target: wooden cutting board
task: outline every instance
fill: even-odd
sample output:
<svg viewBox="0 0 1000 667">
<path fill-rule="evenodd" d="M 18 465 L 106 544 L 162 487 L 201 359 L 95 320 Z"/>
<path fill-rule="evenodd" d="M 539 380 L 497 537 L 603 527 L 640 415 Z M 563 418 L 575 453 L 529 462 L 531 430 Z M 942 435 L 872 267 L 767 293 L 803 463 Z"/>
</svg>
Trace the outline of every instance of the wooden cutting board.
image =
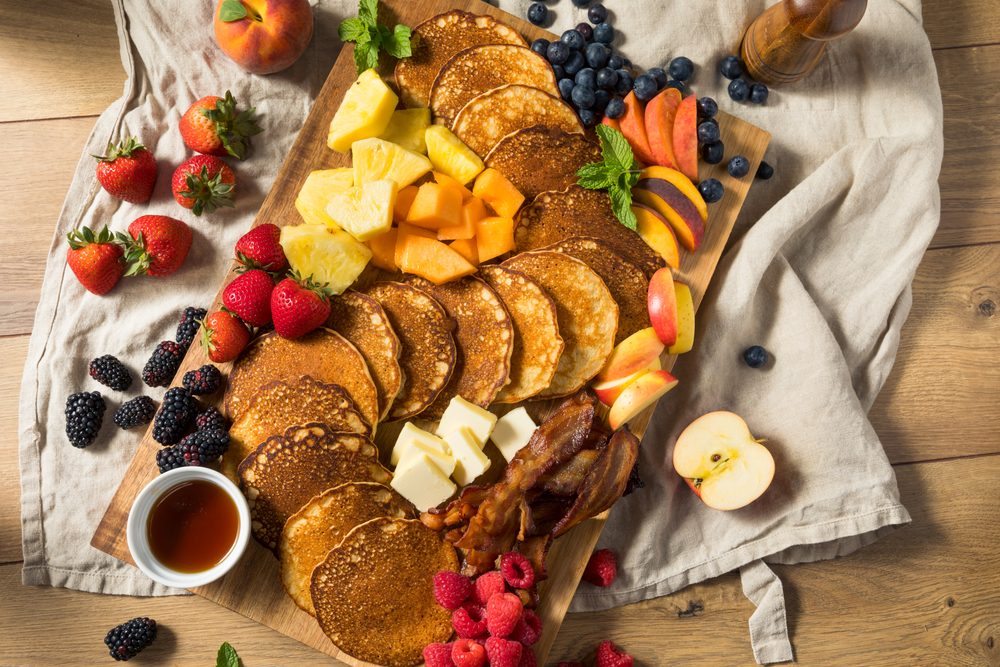
<svg viewBox="0 0 1000 667">
<path fill-rule="evenodd" d="M 192 591 L 354 666 L 370 665 L 340 652 L 321 631 L 315 619 L 299 609 L 285 593 L 279 578 L 278 563 L 271 553 L 252 541 L 244 557 L 225 578 Z M 346 91 L 356 78 L 352 44 L 345 46 L 318 97 L 253 224 L 298 224 L 302 221 L 293 205 L 297 194 L 310 171 L 350 166 L 350 156 L 332 151 L 326 147 L 327 129 Z M 607 513 L 581 523 L 554 542 L 547 559 L 549 578 L 539 586 L 541 602 L 537 612 L 543 621 L 544 634 L 534 649 L 543 665 L 607 517 Z M 701 164 L 699 178 L 718 178 L 726 188 L 722 201 L 711 205 L 703 244 L 694 256 L 682 250 L 681 267 L 674 277 L 690 285 L 696 310 L 702 299 L 754 177 L 730 178 L 724 164 L 712 166 Z M 149 428 L 90 544 L 124 561 L 133 563 L 126 544 L 125 528 L 129 509 L 140 490 L 158 474 L 154 455 L 160 447 L 152 438 Z M 539 37 L 555 40 L 557 36 L 477 0 L 381 0 L 380 22 L 391 26 L 400 23 L 413 27 L 434 15 L 453 9 L 492 15 L 520 32 L 529 43 Z M 717 117 L 728 157 L 742 154 L 749 160 L 754 175 L 771 135 L 721 111 Z M 209 362 L 201 347 L 194 344 L 187 354 L 171 386 L 178 386 L 184 373 Z M 403 423 L 381 425 L 375 442 L 386 456 Z M 538 424 L 554 410 L 559 400 L 524 404 Z M 640 439 L 653 412 L 652 406 L 628 425 Z M 369 266 L 358 281 L 362 284 L 393 277 Z M 494 460 L 491 472 L 497 477 L 506 462 L 491 443 L 486 450 Z M 395 60 L 383 54 L 379 72 L 390 83 Z M 219 308 L 224 286 L 236 276 L 235 266 L 227 273 L 209 311 Z M 201 402 L 221 406 L 221 392 Z M 670 370 L 676 358 L 665 355 L 662 368 Z M 226 375 L 232 364 L 222 364 L 219 369 Z M 336 35 L 317 35 L 317 39 L 336 39 Z M 500 406 L 499 414 L 517 406 Z M 713 90 L 701 94 L 720 94 Z"/>
</svg>

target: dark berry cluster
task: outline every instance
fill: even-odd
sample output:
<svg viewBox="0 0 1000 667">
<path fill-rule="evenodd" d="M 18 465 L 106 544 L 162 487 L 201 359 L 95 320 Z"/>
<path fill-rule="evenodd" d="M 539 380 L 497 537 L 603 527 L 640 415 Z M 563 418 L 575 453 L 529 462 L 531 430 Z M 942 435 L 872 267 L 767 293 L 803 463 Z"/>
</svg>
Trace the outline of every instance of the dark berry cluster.
<svg viewBox="0 0 1000 667">
<path fill-rule="evenodd" d="M 66 421 L 66 433 L 72 445 L 78 448 L 85 448 L 93 443 L 97 436 L 101 426 L 106 406 L 104 399 L 99 392 L 82 392 L 71 395 L 67 400 L 65 411 Z"/>
<path fill-rule="evenodd" d="M 182 380 L 182 385 L 194 395 L 204 395 L 213 393 L 220 387 L 222 379 L 221 373 L 217 367 L 210 364 L 206 364 L 196 370 L 185 373 Z"/>
<path fill-rule="evenodd" d="M 203 412 L 198 415 L 196 419 L 196 426 L 197 430 L 217 430 L 228 431 L 228 424 L 225 418 L 217 408 L 213 407 L 209 407 Z"/>
<path fill-rule="evenodd" d="M 126 367 L 115 357 L 111 355 L 104 355 L 91 361 L 89 367 L 89 375 L 98 382 L 116 391 L 125 391 L 132 385 L 132 376 Z"/>
<path fill-rule="evenodd" d="M 228 449 L 230 441 L 229 433 L 219 430 L 202 430 L 186 436 L 180 443 L 157 451 L 156 462 L 161 474 L 175 468 L 193 466 L 201 466 L 218 460 Z"/>
<path fill-rule="evenodd" d="M 186 348 L 190 346 L 194 340 L 199 330 L 200 326 L 199 321 L 204 319 L 207 313 L 206 309 L 192 307 L 188 307 L 183 312 L 179 321 L 175 336 L 177 343 Z"/>
<path fill-rule="evenodd" d="M 145 617 L 133 619 L 114 628 L 107 633 L 104 641 L 110 652 L 111 657 L 118 661 L 127 661 L 147 647 L 155 640 L 157 632 L 156 621 Z"/>
<path fill-rule="evenodd" d="M 750 83 L 741 78 L 746 69 L 744 61 L 738 56 L 730 55 L 723 60 L 720 65 L 720 71 L 724 77 L 731 80 L 727 90 L 730 98 L 736 101 L 750 101 L 757 104 L 763 104 L 769 96 L 769 91 L 766 85 L 761 83 Z"/>
<path fill-rule="evenodd" d="M 156 348 L 144 367 L 142 374 L 143 381 L 150 387 L 168 386 L 173 379 L 183 359 L 186 349 L 174 341 L 162 341 Z"/>
<path fill-rule="evenodd" d="M 180 441 L 185 431 L 194 421 L 199 411 L 199 404 L 196 398 L 187 390 L 181 387 L 175 387 L 167 390 L 160 408 L 154 417 L 153 438 L 162 445 L 172 445 Z"/>
<path fill-rule="evenodd" d="M 156 410 L 156 406 L 153 400 L 147 396 L 139 396 L 123 404 L 115 413 L 113 418 L 116 425 L 125 430 L 131 429 L 143 425 L 148 424 L 154 417 Z"/>
</svg>

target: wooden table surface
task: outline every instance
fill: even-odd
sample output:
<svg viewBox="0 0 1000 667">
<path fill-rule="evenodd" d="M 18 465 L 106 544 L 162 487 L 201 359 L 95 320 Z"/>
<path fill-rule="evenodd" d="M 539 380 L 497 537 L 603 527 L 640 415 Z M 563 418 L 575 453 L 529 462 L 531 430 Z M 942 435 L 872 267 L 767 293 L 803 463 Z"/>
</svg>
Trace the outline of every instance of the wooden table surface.
<svg viewBox="0 0 1000 667">
<path fill-rule="evenodd" d="M 944 101 L 945 156 L 941 176 L 942 223 L 915 276 L 912 313 L 904 326 L 896 365 L 869 415 L 897 474 L 902 502 L 914 518 L 911 525 L 848 557 L 819 563 L 775 568 L 785 585 L 789 628 L 797 662 L 804 665 L 924 666 L 1000 666 L 1000 428 L 997 424 L 1000 384 L 1000 200 L 1000 98 L 1000 15 L 996 0 L 924 0 L 924 24 L 932 44 Z M 247 667 L 332 664 L 331 658 L 201 598 L 124 598 L 21 585 L 20 515 L 16 425 L 20 380 L 53 227 L 85 141 L 99 114 L 122 93 L 124 79 L 111 5 L 105 0 L 46 0 L 42 2 L 0 2 L 0 246 L 0 282 L 6 289 L 0 316 L 0 665 L 108 665 L 102 637 L 112 625 L 136 616 L 151 616 L 161 623 L 160 638 L 135 664 L 168 666 L 211 665 L 220 642 L 233 643 Z M 737 575 L 726 575 L 662 598 L 601 613 L 569 615 L 557 639 L 550 664 L 561 659 L 591 661 L 594 644 L 610 638 L 637 657 L 637 665 L 754 666 L 746 621 L 755 608 L 743 595 Z"/>
</svg>

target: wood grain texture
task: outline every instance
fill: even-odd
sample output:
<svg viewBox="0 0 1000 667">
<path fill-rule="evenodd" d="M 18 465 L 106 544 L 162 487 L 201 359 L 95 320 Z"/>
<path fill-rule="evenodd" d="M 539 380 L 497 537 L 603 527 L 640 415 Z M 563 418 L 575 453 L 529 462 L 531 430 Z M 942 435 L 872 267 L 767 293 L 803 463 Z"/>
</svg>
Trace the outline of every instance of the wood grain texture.
<svg viewBox="0 0 1000 667">
<path fill-rule="evenodd" d="M 18 462 L 18 401 L 22 372 L 27 355 L 29 336 L 0 337 L 0 359 L 4 360 L 0 367 L 0 450 L 0 496 L 0 564 L 22 560 L 20 514 L 20 478 Z"/>
<path fill-rule="evenodd" d="M 987 44 L 1000 44 L 1000 11 L 995 0 L 923 0 L 922 5 L 923 25 L 933 49 L 945 49 Z"/>
</svg>

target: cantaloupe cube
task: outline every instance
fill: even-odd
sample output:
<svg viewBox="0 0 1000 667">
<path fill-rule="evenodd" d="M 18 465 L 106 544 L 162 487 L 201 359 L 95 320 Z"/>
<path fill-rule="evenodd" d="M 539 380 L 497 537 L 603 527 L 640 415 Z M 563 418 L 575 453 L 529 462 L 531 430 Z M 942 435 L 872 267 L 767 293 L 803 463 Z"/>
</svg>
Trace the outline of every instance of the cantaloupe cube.
<svg viewBox="0 0 1000 667">
<path fill-rule="evenodd" d="M 391 228 L 388 231 L 365 242 L 365 244 L 372 252 L 371 264 L 378 268 L 388 272 L 396 272 L 399 270 L 395 262 L 395 250 L 398 232 L 397 228 Z"/>
<path fill-rule="evenodd" d="M 434 166 L 434 170 L 449 176 L 463 184 L 469 183 L 483 170 L 484 166 L 483 160 L 463 142 L 450 130 L 442 125 L 432 125 L 425 131 L 425 140 L 427 144 L 428 156 Z"/>
<path fill-rule="evenodd" d="M 312 171 L 301 188 L 295 202 L 295 206 L 304 220 L 308 224 L 323 224 L 335 229 L 341 228 L 326 212 L 326 208 L 332 198 L 353 186 L 353 180 L 354 176 L 352 168 L 333 169 Z"/>
<path fill-rule="evenodd" d="M 426 183 L 421 185 L 413 202 L 407 214 L 406 222 L 411 224 L 430 229 L 439 229 L 443 227 L 458 227 L 461 223 L 462 201 L 460 192 L 456 188 L 442 186 L 436 183 Z"/>
<path fill-rule="evenodd" d="M 513 230 L 514 226 L 513 219 L 506 217 L 489 217 L 479 220 L 476 224 L 477 255 L 480 262 L 484 262 L 499 256 L 515 248 Z"/>
<path fill-rule="evenodd" d="M 477 267 L 480 263 L 478 257 L 477 242 L 474 237 L 469 239 L 460 239 L 454 241 L 448 246 L 460 254 L 472 264 Z"/>
<path fill-rule="evenodd" d="M 426 155 L 427 148 L 424 136 L 426 129 L 431 125 L 431 116 L 430 109 L 424 108 L 394 110 L 386 129 L 378 138 L 400 145 L 409 150 Z"/>
<path fill-rule="evenodd" d="M 406 238 L 413 235 L 436 240 L 436 231 L 419 227 L 403 222 L 397 228 L 396 244 L 394 250 L 394 262 L 397 267 L 400 267 L 402 252 L 406 242 Z"/>
<path fill-rule="evenodd" d="M 404 272 L 420 276 L 438 285 L 459 279 L 475 272 L 476 268 L 461 255 L 442 242 L 414 235 L 406 236 L 399 262 L 400 269 Z"/>
<path fill-rule="evenodd" d="M 463 202 L 473 197 L 473 193 L 466 187 L 453 178 L 445 174 L 435 171 L 431 171 L 432 175 L 437 183 L 443 186 L 457 188 L 462 194 Z"/>
<path fill-rule="evenodd" d="M 465 240 L 470 239 L 475 235 L 475 223 L 488 216 L 487 214 L 484 202 L 480 199 L 472 197 L 463 203 L 461 217 L 461 224 L 454 227 L 445 227 L 438 229 L 437 240 L 457 240 L 461 239 Z"/>
<path fill-rule="evenodd" d="M 393 211 L 393 222 L 399 223 L 405 221 L 407 214 L 418 191 L 418 187 L 412 185 L 399 189 L 397 196 Z"/>
<path fill-rule="evenodd" d="M 397 193 L 397 184 L 391 179 L 385 179 L 350 188 L 332 199 L 326 210 L 338 225 L 357 239 L 363 242 L 385 233 L 391 227 L 393 210 Z"/>
<path fill-rule="evenodd" d="M 377 137 L 386 130 L 398 102 L 398 97 L 381 79 L 374 69 L 369 69 L 361 74 L 356 81 L 346 92 L 342 102 L 330 124 L 328 139 L 328 147 L 340 152 L 348 151 L 354 142 L 368 138 Z"/>
<path fill-rule="evenodd" d="M 359 186 L 369 182 L 390 178 L 397 182 L 399 189 L 408 186 L 432 169 L 432 164 L 425 156 L 393 143 L 376 138 L 371 138 L 353 143 L 351 147 L 354 170 L 354 185 Z"/>
<path fill-rule="evenodd" d="M 525 198 L 499 171 L 489 168 L 482 172 L 476 180 L 473 190 L 474 196 L 484 199 L 494 210 L 499 216 L 513 218 L 523 202 Z"/>
</svg>

